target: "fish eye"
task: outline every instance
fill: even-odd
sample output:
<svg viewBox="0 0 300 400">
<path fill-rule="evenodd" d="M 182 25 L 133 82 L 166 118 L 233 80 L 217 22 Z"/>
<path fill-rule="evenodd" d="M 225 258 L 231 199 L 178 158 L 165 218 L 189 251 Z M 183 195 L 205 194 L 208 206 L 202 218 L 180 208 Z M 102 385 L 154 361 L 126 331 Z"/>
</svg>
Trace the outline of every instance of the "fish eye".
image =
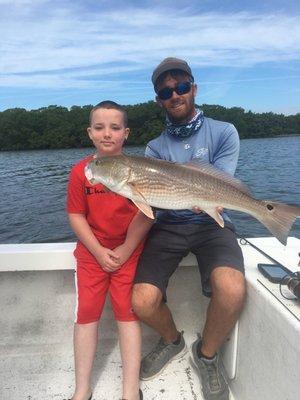
<svg viewBox="0 0 300 400">
<path fill-rule="evenodd" d="M 267 208 L 270 212 L 271 211 L 275 208 L 270 204 L 267 204 Z"/>
</svg>

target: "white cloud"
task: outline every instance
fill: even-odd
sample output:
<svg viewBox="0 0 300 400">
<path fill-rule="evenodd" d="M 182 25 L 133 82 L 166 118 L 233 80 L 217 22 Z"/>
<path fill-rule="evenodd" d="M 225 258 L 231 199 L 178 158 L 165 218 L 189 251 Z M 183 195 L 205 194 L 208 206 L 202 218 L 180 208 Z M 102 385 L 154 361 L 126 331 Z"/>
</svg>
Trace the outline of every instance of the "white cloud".
<svg viewBox="0 0 300 400">
<path fill-rule="evenodd" d="M 35 7 L 44 1 L 23 0 L 14 2 L 28 5 L 24 8 L 20 7 L 10 10 L 10 14 L 2 17 L 0 32 L 1 36 L 0 85 L 17 87 L 88 88 L 92 87 L 96 81 L 107 80 L 111 74 L 120 74 L 120 78 L 124 79 L 124 73 L 132 73 L 148 71 L 163 58 L 172 55 L 186 58 L 193 67 L 212 66 L 249 67 L 260 63 L 294 61 L 300 59 L 300 17 L 282 14 L 260 15 L 247 13 L 223 14 L 214 12 L 189 15 L 184 11 L 149 9 L 144 10 L 131 8 L 120 12 L 97 11 L 89 12 L 80 12 L 78 7 L 46 8 L 43 13 Z M 0 5 L 7 2 L 0 0 Z M 111 63 L 114 67 L 107 67 Z"/>
</svg>

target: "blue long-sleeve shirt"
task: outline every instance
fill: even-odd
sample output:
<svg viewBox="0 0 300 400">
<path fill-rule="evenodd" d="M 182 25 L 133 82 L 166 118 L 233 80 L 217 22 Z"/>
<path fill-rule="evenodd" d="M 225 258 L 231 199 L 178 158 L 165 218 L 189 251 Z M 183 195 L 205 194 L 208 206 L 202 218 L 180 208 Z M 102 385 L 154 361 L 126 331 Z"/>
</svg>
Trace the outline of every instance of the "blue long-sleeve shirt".
<svg viewBox="0 0 300 400">
<path fill-rule="evenodd" d="M 148 157 L 162 159 L 179 163 L 186 163 L 196 158 L 206 161 L 233 176 L 235 172 L 238 160 L 239 152 L 239 138 L 237 130 L 232 124 L 205 117 L 203 123 L 198 132 L 187 138 L 179 138 L 169 134 L 167 131 L 163 131 L 160 136 L 150 141 L 146 147 L 145 154 Z M 157 212 L 157 222 L 170 224 L 174 223 L 179 224 L 194 223 L 198 224 L 215 222 L 211 217 L 203 213 L 197 214 L 189 210 L 165 210 Z M 231 221 L 224 211 L 223 215 L 224 221 Z"/>
</svg>

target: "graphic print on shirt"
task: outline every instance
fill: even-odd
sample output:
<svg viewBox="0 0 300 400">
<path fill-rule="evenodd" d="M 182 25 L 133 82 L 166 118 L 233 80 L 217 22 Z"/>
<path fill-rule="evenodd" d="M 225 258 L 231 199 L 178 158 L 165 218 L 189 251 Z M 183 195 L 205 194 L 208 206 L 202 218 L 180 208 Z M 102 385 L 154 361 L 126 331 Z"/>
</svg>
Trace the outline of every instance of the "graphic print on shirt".
<svg viewBox="0 0 300 400">
<path fill-rule="evenodd" d="M 202 147 L 202 148 L 197 149 L 194 155 L 194 158 L 197 158 L 206 159 L 208 154 L 208 148 L 206 148 Z"/>
<path fill-rule="evenodd" d="M 104 187 L 99 188 L 95 187 L 90 187 L 86 186 L 85 189 L 85 194 L 87 195 L 98 194 L 102 194 L 109 193 L 110 191 L 110 190 Z"/>
</svg>

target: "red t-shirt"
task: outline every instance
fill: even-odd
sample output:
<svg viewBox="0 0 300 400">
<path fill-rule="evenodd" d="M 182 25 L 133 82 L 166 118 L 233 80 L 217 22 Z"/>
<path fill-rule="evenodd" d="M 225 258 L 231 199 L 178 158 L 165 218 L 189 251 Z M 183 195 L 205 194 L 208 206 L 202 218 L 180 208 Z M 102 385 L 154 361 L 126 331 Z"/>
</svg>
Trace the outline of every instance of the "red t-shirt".
<svg viewBox="0 0 300 400">
<path fill-rule="evenodd" d="M 72 169 L 69 178 L 67 198 L 67 213 L 73 213 L 84 214 L 95 236 L 103 246 L 112 249 L 125 241 L 128 227 L 135 214 L 137 213 L 137 208 L 130 200 L 111 191 L 101 184 L 91 185 L 86 178 L 84 173 L 84 169 L 88 161 L 92 159 L 92 155 L 78 162 Z M 87 257 L 93 257 L 81 242 L 77 242 L 77 247 L 74 254 L 78 257 L 82 256 Z"/>
</svg>

